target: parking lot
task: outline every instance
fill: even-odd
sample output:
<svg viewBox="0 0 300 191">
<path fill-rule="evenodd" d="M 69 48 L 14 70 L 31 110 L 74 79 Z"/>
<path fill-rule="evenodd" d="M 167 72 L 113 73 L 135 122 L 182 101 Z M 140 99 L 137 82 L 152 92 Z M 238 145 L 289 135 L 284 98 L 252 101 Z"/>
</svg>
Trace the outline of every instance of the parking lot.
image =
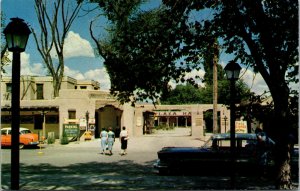
<svg viewBox="0 0 300 191">
<path fill-rule="evenodd" d="M 182 175 L 162 176 L 158 175 L 157 171 L 152 167 L 157 158 L 156 152 L 164 146 L 201 146 L 205 141 L 197 139 L 190 136 L 186 133 L 186 129 L 180 129 L 175 132 L 162 133 L 153 135 L 148 135 L 141 137 L 130 137 L 128 145 L 128 154 L 124 156 L 119 155 L 120 149 L 120 142 L 116 138 L 112 156 L 104 155 L 100 154 L 100 140 L 96 139 L 91 141 L 81 142 L 73 142 L 66 145 L 55 144 L 51 145 L 47 145 L 42 149 L 24 149 L 20 151 L 20 190 L 27 190 L 116 190 L 120 189 L 124 190 L 197 190 L 212 189 L 214 190 L 230 188 L 230 177 L 220 176 L 198 176 Z M 272 180 L 261 180 L 256 177 L 237 177 L 237 189 L 248 189 L 252 190 L 265 189 L 274 189 Z M 10 149 L 2 149 L 2 173 L 1 177 L 2 189 L 10 189 Z"/>
</svg>

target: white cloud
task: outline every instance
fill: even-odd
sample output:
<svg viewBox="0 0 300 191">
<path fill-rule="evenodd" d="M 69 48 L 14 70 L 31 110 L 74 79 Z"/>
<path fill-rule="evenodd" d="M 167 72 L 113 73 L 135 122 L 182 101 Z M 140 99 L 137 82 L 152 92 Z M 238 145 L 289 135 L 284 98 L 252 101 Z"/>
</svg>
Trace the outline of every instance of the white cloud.
<svg viewBox="0 0 300 191">
<path fill-rule="evenodd" d="M 263 93 L 265 92 L 263 91 L 269 91 L 269 89 L 267 85 L 264 80 L 260 74 L 260 73 L 255 74 L 254 72 L 248 69 L 247 71 L 245 68 L 242 68 L 240 76 L 242 80 L 248 85 L 251 90 L 252 91 L 259 95 Z"/>
<path fill-rule="evenodd" d="M 203 79 L 205 72 L 204 70 L 197 70 L 195 69 L 190 72 L 186 73 L 184 78 L 187 79 L 191 78 L 195 80 L 195 81 L 198 85 L 203 87 L 205 85 L 203 84 L 201 78 L 202 80 Z M 176 87 L 176 85 L 183 84 L 185 84 L 185 81 L 184 83 L 178 82 L 180 83 L 176 83 L 174 80 L 170 80 L 172 81 L 169 81 L 168 85 L 170 85 L 174 90 Z M 200 79 L 196 79 L 195 76 L 201 77 L 200 78 Z"/>
<path fill-rule="evenodd" d="M 195 79 L 196 83 L 201 86 L 205 86 L 204 85 L 202 82 L 203 77 L 204 79 L 205 71 L 203 70 L 194 70 L 196 69 L 193 70 L 185 75 L 185 79 L 191 78 Z M 200 80 L 198 77 L 197 79 L 195 78 L 196 76 L 200 77 Z"/>
<path fill-rule="evenodd" d="M 72 31 L 70 31 L 67 35 L 65 40 L 64 49 L 64 58 L 79 57 L 79 56 L 88 57 L 95 57 L 93 48 L 92 47 L 90 43 L 90 42 L 85 39 L 82 38 L 79 34 Z M 53 48 L 51 51 L 51 55 L 54 57 L 58 57 L 57 56 Z"/>
<path fill-rule="evenodd" d="M 269 91 L 268 87 L 265 82 L 261 75 L 258 73 L 256 74 L 250 70 L 246 70 L 244 67 L 241 71 L 241 75 L 240 76 L 243 81 L 248 85 L 251 90 L 252 91 L 259 95 L 264 93 L 264 91 Z M 194 70 L 185 75 L 185 79 L 189 78 L 193 78 L 197 75 L 201 78 L 203 78 L 205 73 L 205 71 L 203 70 L 198 70 L 200 71 Z M 181 83 L 177 83 L 173 80 L 172 79 L 169 83 L 169 84 L 173 89 L 179 84 L 183 84 Z M 204 86 L 201 79 L 196 79 L 196 83 L 200 86 Z"/>
<path fill-rule="evenodd" d="M 265 82 L 260 73 L 256 73 L 256 74 L 252 71 L 250 69 L 246 70 L 245 68 L 242 68 L 240 75 L 240 77 L 249 87 L 251 91 L 257 93 L 255 94 L 260 95 L 264 93 L 264 91 L 269 91 L 269 89 Z M 223 68 L 228 64 L 223 61 L 222 60 L 220 64 L 224 67 Z"/>
<path fill-rule="evenodd" d="M 73 70 L 66 66 L 65 65 L 64 72 L 65 76 L 69 76 L 78 80 L 84 80 L 85 78 L 83 74 L 78 70 Z"/>
<path fill-rule="evenodd" d="M 84 75 L 86 79 L 96 80 L 96 81 L 100 82 L 100 89 L 105 90 L 109 90 L 110 88 L 110 79 L 108 74 L 106 70 L 106 68 L 102 68 L 98 69 L 92 70 L 86 72 Z"/>
<path fill-rule="evenodd" d="M 87 71 L 88 72 L 82 73 L 82 72 L 78 70 L 74 70 L 66 66 L 65 65 L 64 71 L 66 76 L 69 76 L 74 78 L 78 80 L 83 80 L 87 79 L 90 80 L 94 80 L 100 82 L 100 89 L 105 90 L 109 90 L 110 88 L 110 81 L 109 76 L 105 68 L 101 68 Z M 28 53 L 24 52 L 22 53 L 21 54 L 21 75 L 43 76 L 47 75 L 47 70 L 42 63 L 36 63 L 30 64 L 30 56 Z M 4 68 L 6 72 L 3 76 L 11 76 L 12 74 L 12 63 L 8 63 L 10 64 L 4 67 Z M 10 52 L 8 56 L 11 61 L 12 59 L 12 53 Z"/>
<path fill-rule="evenodd" d="M 29 54 L 25 52 L 21 53 L 21 67 L 20 69 L 21 75 L 25 75 L 40 76 L 44 76 L 48 73 L 47 72 L 46 68 L 44 68 L 42 63 L 38 63 L 30 64 L 30 54 Z M 8 63 L 10 64 L 4 67 L 4 68 L 6 72 L 4 75 L 7 76 L 11 76 L 12 74 L 12 63 Z M 10 51 L 8 56 L 11 61 L 13 60 L 12 57 L 12 51 L 11 53 Z"/>
<path fill-rule="evenodd" d="M 110 88 L 110 81 L 109 76 L 105 68 L 102 68 L 91 70 L 88 71 L 83 74 L 78 70 L 73 70 L 66 66 L 65 67 L 65 75 L 68 76 L 72 77 L 78 80 L 83 80 L 85 79 L 90 80 L 94 80 L 99 82 L 100 84 L 100 89 L 103 90 L 109 90 Z"/>
</svg>

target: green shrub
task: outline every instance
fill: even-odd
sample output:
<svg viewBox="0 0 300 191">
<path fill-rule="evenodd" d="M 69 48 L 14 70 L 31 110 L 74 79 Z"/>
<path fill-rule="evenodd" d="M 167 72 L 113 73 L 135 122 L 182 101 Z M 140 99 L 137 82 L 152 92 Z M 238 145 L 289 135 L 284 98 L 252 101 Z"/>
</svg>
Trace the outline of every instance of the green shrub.
<svg viewBox="0 0 300 191">
<path fill-rule="evenodd" d="M 55 137 L 50 136 L 49 138 L 48 136 L 47 143 L 47 144 L 51 144 L 55 143 Z"/>
<path fill-rule="evenodd" d="M 175 128 L 172 126 L 168 126 L 164 124 L 161 124 L 155 127 L 156 130 L 172 130 Z"/>
<path fill-rule="evenodd" d="M 64 145 L 69 143 L 68 137 L 67 136 L 65 132 L 63 132 L 63 135 L 61 139 L 61 144 Z"/>
</svg>

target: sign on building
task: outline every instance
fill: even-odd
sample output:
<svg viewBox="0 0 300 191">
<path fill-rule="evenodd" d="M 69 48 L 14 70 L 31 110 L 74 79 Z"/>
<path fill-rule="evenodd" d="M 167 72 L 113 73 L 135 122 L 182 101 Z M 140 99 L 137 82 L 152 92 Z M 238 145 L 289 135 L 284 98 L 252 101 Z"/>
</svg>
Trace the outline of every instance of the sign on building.
<svg viewBox="0 0 300 191">
<path fill-rule="evenodd" d="M 238 133 L 247 133 L 247 121 L 235 121 L 235 132 Z"/>
<path fill-rule="evenodd" d="M 95 122 L 95 118 L 90 118 L 89 120 L 89 124 L 95 124 L 96 120 Z"/>
<path fill-rule="evenodd" d="M 63 124 L 63 130 L 67 137 L 77 137 L 79 134 L 79 125 L 77 124 Z"/>
<path fill-rule="evenodd" d="M 79 122 L 80 130 L 85 130 L 87 125 L 86 120 L 85 118 L 81 118 L 80 120 L 79 118 Z"/>
</svg>

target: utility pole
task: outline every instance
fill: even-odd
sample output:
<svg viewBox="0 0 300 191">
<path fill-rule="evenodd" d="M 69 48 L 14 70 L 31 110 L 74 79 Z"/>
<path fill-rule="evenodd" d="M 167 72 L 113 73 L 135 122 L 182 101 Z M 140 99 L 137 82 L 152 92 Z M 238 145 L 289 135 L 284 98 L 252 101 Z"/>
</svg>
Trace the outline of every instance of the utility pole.
<svg viewBox="0 0 300 191">
<path fill-rule="evenodd" d="M 217 72 L 217 68 L 219 52 L 217 41 L 216 39 L 213 46 L 213 81 L 213 133 L 215 134 L 221 132 L 219 131 L 218 122 L 218 112 L 217 108 L 218 100 L 218 87 Z"/>
</svg>

